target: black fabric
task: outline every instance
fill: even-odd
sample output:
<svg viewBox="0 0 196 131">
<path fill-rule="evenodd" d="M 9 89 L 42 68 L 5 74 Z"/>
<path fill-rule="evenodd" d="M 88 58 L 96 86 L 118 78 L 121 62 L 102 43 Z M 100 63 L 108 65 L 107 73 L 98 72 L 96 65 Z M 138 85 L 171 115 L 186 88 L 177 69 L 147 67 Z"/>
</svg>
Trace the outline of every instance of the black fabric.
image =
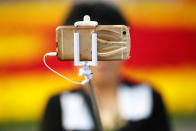
<svg viewBox="0 0 196 131">
<path fill-rule="evenodd" d="M 138 121 L 129 121 L 127 125 L 124 127 L 120 129 L 116 129 L 119 131 L 170 131 L 170 127 L 168 118 L 167 113 L 165 108 L 161 97 L 159 93 L 154 90 L 153 91 L 152 95 L 153 99 L 153 107 L 151 116 L 149 118 Z M 67 131 L 62 128 L 61 114 L 60 95 L 59 95 L 52 97 L 49 101 L 48 105 L 47 105 L 43 120 L 42 125 L 41 131 Z M 80 89 L 71 93 L 78 93 L 82 94 L 87 102 L 89 108 L 91 112 L 91 114 L 95 123 L 95 117 L 92 111 L 92 105 L 90 101 L 90 97 L 84 92 L 86 91 Z M 95 131 L 97 131 L 97 127 L 96 126 Z"/>
<path fill-rule="evenodd" d="M 113 6 L 109 5 L 105 3 L 99 2 L 95 2 L 91 3 L 86 3 L 78 4 L 74 5 L 71 11 L 71 12 L 68 17 L 64 23 L 64 25 L 72 25 L 77 21 L 82 21 L 85 14 L 90 16 L 92 21 L 97 21 L 99 25 L 126 25 L 125 19 L 122 16 L 118 10 L 118 9 Z"/>
<path fill-rule="evenodd" d="M 46 108 L 43 118 L 43 120 L 41 126 L 41 131 L 63 131 L 61 118 L 61 112 L 60 99 L 60 95 L 56 95 L 58 96 L 53 96 L 49 101 Z"/>
<path fill-rule="evenodd" d="M 151 124 L 152 130 L 166 131 L 170 131 L 170 128 L 168 115 L 162 99 L 160 95 L 160 94 L 155 91 L 153 91 L 153 104 L 154 104 L 152 117 L 151 118 Z M 153 125 L 156 124 L 156 126 Z"/>
</svg>

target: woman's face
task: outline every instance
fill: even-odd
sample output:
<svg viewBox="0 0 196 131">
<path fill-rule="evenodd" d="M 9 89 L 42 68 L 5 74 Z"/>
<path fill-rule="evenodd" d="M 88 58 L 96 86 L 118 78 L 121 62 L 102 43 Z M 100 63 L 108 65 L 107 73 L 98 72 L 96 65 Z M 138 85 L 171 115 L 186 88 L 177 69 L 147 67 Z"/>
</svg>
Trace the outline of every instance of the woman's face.
<svg viewBox="0 0 196 131">
<path fill-rule="evenodd" d="M 109 83 L 114 81 L 119 80 L 119 75 L 121 63 L 120 61 L 100 61 L 99 63 L 98 61 L 98 66 L 96 67 L 92 67 L 93 77 L 93 81 L 97 83 Z"/>
</svg>

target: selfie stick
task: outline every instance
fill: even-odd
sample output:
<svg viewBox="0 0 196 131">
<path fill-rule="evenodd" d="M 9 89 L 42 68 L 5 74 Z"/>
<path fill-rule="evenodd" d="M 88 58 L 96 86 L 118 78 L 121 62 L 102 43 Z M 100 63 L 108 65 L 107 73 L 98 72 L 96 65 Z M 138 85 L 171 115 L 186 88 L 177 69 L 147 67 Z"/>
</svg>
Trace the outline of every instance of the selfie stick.
<svg viewBox="0 0 196 131">
<path fill-rule="evenodd" d="M 55 56 L 58 54 L 55 52 L 50 52 L 45 54 L 43 58 L 43 63 L 44 61 L 45 66 L 53 72 L 65 79 L 75 84 L 80 84 L 85 85 L 87 82 L 90 95 L 90 99 L 92 104 L 93 110 L 93 112 L 95 116 L 97 127 L 99 131 L 103 131 L 102 125 L 98 108 L 94 92 L 91 82 L 92 76 L 92 72 L 90 68 L 90 66 L 97 66 L 97 38 L 96 27 L 98 24 L 98 22 L 94 21 L 90 21 L 90 17 L 87 15 L 85 15 L 83 21 L 79 21 L 74 23 L 75 28 L 74 39 L 74 65 L 77 66 L 82 66 L 84 67 L 79 70 L 79 76 L 85 76 L 85 80 L 84 80 L 81 82 L 76 82 L 72 80 L 61 74 L 53 69 L 48 65 L 47 64 L 45 60 L 46 56 Z M 79 38 L 79 34 L 77 31 L 78 26 L 94 26 L 94 31 L 92 34 L 92 61 L 80 61 L 80 47 Z"/>
<path fill-rule="evenodd" d="M 74 23 L 75 28 L 74 39 L 74 65 L 77 66 L 85 66 L 79 70 L 79 76 L 85 75 L 85 81 L 84 79 L 83 83 L 87 83 L 88 81 L 88 91 L 89 89 L 91 104 L 92 102 L 93 112 L 94 112 L 97 125 L 99 131 L 103 131 L 103 129 L 102 125 L 98 108 L 94 92 L 91 82 L 92 74 L 92 70 L 91 72 L 90 66 L 97 66 L 97 38 L 96 27 L 98 24 L 98 22 L 94 21 L 90 21 L 90 17 L 87 15 L 85 15 L 83 21 L 79 21 Z M 79 37 L 79 33 L 77 33 L 77 27 L 80 26 L 94 26 L 94 32 L 92 34 L 92 61 L 80 61 L 80 48 Z"/>
</svg>

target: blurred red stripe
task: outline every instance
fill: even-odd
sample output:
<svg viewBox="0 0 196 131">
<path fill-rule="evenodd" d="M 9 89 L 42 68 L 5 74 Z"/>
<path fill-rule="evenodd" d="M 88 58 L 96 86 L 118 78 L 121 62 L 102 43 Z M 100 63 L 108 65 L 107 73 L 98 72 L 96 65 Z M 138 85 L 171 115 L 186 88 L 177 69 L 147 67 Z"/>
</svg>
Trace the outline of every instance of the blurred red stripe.
<svg viewBox="0 0 196 131">
<path fill-rule="evenodd" d="M 172 29 L 158 29 L 135 27 L 131 27 L 131 37 L 132 41 L 131 50 L 131 59 L 127 60 L 125 63 L 126 66 L 139 67 L 157 67 L 166 65 L 175 66 L 181 64 L 196 64 L 196 50 L 195 52 L 196 46 L 196 30 L 190 30 L 174 28 Z M 23 65 L 18 65 L 10 64 L 1 66 L 0 69 L 4 72 L 9 73 L 13 73 L 29 71 L 35 70 L 46 71 L 42 61 L 42 53 L 39 60 L 32 61 L 28 64 Z M 56 58 L 52 57 L 47 57 L 47 61 L 50 66 L 54 68 L 68 69 L 73 68 L 73 62 L 59 62 Z M 47 49 L 51 49 L 51 44 L 54 46 L 52 51 L 56 50 L 55 49 L 55 33 L 51 31 L 45 37 L 46 52 L 50 50 Z"/>
<path fill-rule="evenodd" d="M 136 67 L 140 66 L 144 67 L 145 66 L 156 66 L 169 65 L 188 64 L 192 63 L 196 64 L 195 62 L 196 58 L 196 30 L 190 30 L 174 28 L 173 29 L 169 28 L 164 29 L 160 29 L 132 27 L 131 30 L 132 45 L 131 54 L 131 59 L 126 62 L 127 65 L 136 66 Z"/>
</svg>

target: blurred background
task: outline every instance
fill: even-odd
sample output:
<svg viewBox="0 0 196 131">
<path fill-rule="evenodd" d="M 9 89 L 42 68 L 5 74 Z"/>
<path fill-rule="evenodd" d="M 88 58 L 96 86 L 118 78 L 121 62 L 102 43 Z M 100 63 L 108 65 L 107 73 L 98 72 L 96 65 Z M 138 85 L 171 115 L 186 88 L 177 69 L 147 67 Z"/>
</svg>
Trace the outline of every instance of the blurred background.
<svg viewBox="0 0 196 131">
<path fill-rule="evenodd" d="M 162 95 L 165 103 L 170 115 L 173 131 L 196 131 L 196 1 L 192 0 L 104 0 L 113 2 L 120 8 L 121 12 L 128 21 L 130 27 L 132 43 L 131 55 L 131 59 L 127 60 L 121 70 L 124 77 L 147 82 L 153 85 Z M 38 131 L 41 118 L 47 102 L 50 96 L 65 90 L 69 90 L 73 85 L 49 71 L 43 64 L 42 57 L 46 52 L 55 51 L 56 44 L 55 39 L 55 30 L 58 25 L 62 25 L 70 10 L 73 1 L 69 0 L 14 0 L 10 1 L 2 0 L 0 2 L 0 95 L 0 130 L 5 131 Z M 72 62 L 59 62 L 55 57 L 47 59 L 49 65 L 58 71 L 75 80 L 80 80 L 77 75 Z"/>
</svg>

